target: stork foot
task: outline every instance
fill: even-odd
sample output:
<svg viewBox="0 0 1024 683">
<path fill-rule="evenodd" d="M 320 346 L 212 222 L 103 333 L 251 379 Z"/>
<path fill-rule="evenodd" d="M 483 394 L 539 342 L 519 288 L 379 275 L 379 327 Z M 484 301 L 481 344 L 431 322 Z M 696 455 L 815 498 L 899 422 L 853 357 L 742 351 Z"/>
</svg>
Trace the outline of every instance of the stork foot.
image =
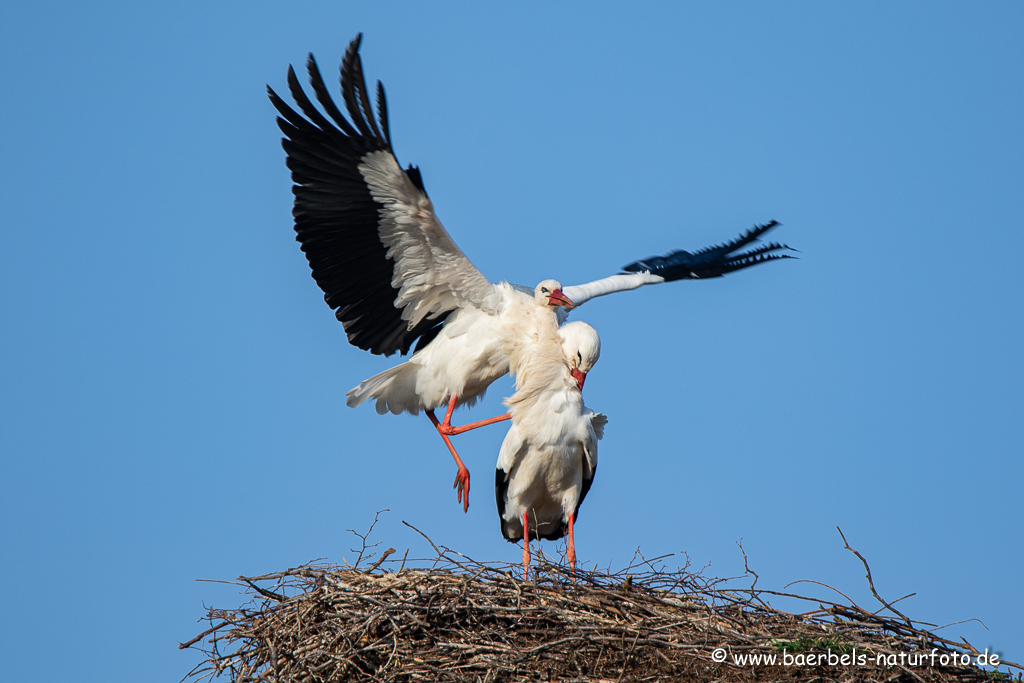
<svg viewBox="0 0 1024 683">
<path fill-rule="evenodd" d="M 464 512 L 468 512 L 469 499 L 470 477 L 469 472 L 451 442 L 448 436 L 442 431 L 441 426 L 432 409 L 425 411 L 428 418 L 437 430 L 454 459 L 457 465 L 458 469 L 453 488 L 457 488 L 458 501 L 463 504 Z"/>
<path fill-rule="evenodd" d="M 468 512 L 470 484 L 470 474 L 467 468 L 461 464 L 457 472 L 453 486 L 457 491 L 458 501 L 463 504 L 464 512 Z"/>
</svg>

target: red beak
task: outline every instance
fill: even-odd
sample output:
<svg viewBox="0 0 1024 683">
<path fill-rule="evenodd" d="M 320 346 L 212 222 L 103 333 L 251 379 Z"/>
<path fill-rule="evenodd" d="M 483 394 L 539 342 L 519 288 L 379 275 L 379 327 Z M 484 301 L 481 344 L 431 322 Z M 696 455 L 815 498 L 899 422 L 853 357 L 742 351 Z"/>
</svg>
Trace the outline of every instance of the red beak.
<svg viewBox="0 0 1024 683">
<path fill-rule="evenodd" d="M 573 368 L 571 371 L 571 375 L 576 381 L 579 390 L 582 392 L 585 381 L 587 374 L 581 371 L 577 368 Z"/>
<path fill-rule="evenodd" d="M 549 297 L 549 305 L 556 306 L 561 306 L 570 309 L 575 308 L 575 304 L 568 298 L 564 294 L 560 288 L 552 292 Z"/>
</svg>

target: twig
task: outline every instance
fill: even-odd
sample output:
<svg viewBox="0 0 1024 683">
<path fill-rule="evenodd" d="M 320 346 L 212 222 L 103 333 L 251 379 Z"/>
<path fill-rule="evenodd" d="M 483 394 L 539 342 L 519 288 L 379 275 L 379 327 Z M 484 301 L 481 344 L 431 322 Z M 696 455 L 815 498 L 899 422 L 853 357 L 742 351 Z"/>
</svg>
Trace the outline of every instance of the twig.
<svg viewBox="0 0 1024 683">
<path fill-rule="evenodd" d="M 371 573 L 380 566 L 383 561 L 391 555 L 397 551 L 393 548 L 389 547 L 382 554 L 379 559 L 364 572 L 367 573 Z"/>
<path fill-rule="evenodd" d="M 239 577 L 239 580 L 244 582 L 259 593 L 261 595 L 280 602 L 286 600 L 285 597 L 271 591 L 265 589 L 257 585 L 245 577 Z"/>
<path fill-rule="evenodd" d="M 369 549 L 379 546 L 379 542 L 371 545 L 367 545 L 367 540 L 379 520 L 379 515 L 383 512 L 389 512 L 389 509 L 384 509 L 376 512 L 373 521 L 365 534 L 360 534 L 351 529 L 346 529 L 361 540 L 361 547 L 358 551 L 357 557 L 352 567 L 357 568 L 365 552 Z M 357 551 L 354 549 L 350 549 L 353 553 Z"/>
<path fill-rule="evenodd" d="M 626 657 L 616 683 L 620 683 L 624 675 L 630 659 L 636 646 L 638 640 L 640 636 L 638 632 L 635 638 Z"/>
<path fill-rule="evenodd" d="M 851 605 L 859 610 L 866 612 L 866 610 L 862 610 L 853 600 L 841 591 L 825 583 L 808 579 L 801 579 L 789 583 L 784 586 L 784 588 L 788 588 L 790 586 L 802 583 L 809 583 L 822 586 L 831 590 L 837 593 L 850 602 Z"/>
<path fill-rule="evenodd" d="M 426 534 L 407 522 L 402 519 L 402 524 L 412 529 L 421 535 L 431 546 L 440 558 L 443 554 L 434 543 Z"/>
<path fill-rule="evenodd" d="M 889 610 L 903 619 L 907 625 L 912 626 L 911 621 L 902 613 L 897 610 L 889 603 L 882 599 L 875 589 L 870 568 L 865 558 L 856 550 L 849 545 L 840 527 L 837 525 L 837 530 L 840 534 L 844 542 L 844 547 L 858 557 L 861 561 L 866 571 L 866 577 L 871 591 L 875 598 L 885 606 Z"/>
<path fill-rule="evenodd" d="M 230 622 L 222 621 L 220 624 L 213 626 L 190 640 L 181 644 L 179 641 L 178 649 L 187 649 L 208 635 L 209 635 Z"/>
</svg>

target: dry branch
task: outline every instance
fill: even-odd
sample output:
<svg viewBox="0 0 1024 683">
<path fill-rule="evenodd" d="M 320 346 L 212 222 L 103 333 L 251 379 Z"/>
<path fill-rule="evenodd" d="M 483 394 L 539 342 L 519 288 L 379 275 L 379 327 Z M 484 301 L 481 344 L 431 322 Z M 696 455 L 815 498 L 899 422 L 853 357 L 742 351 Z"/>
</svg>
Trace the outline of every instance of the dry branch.
<svg viewBox="0 0 1024 683">
<path fill-rule="evenodd" d="M 258 577 L 240 578 L 250 601 L 235 609 L 209 609 L 209 629 L 180 647 L 202 650 L 205 659 L 186 679 L 222 678 L 242 683 L 261 681 L 297 682 L 346 681 L 654 681 L 683 679 L 700 681 L 819 680 L 850 681 L 988 681 L 992 674 L 972 666 L 829 666 L 736 666 L 732 657 L 738 654 L 775 654 L 781 663 L 782 653 L 862 653 L 873 663 L 876 656 L 906 653 L 975 654 L 971 645 L 943 639 L 900 613 L 874 593 L 900 619 L 891 619 L 854 605 L 747 587 L 733 590 L 726 580 L 709 579 L 683 570 L 669 570 L 642 558 L 620 573 L 582 572 L 573 577 L 567 568 L 542 556 L 530 581 L 518 580 L 515 565 L 478 563 L 429 540 L 438 557 L 419 560 L 388 560 L 390 548 L 367 570 L 312 564 Z M 777 597 L 807 601 L 812 608 L 801 615 L 773 608 L 768 601 Z M 725 648 L 730 655 L 724 663 L 713 660 L 714 648 Z"/>
</svg>

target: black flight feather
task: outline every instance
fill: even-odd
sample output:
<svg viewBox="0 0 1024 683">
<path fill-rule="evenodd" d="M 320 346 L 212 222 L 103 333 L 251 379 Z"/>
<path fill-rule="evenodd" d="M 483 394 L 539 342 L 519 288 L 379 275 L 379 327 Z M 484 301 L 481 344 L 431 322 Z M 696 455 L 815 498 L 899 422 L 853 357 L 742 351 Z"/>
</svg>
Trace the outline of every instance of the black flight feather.
<svg viewBox="0 0 1024 683">
<path fill-rule="evenodd" d="M 499 467 L 495 472 L 495 494 L 501 531 L 504 538 L 510 542 L 516 542 L 518 539 L 512 537 L 508 524 L 504 518 L 506 506 L 506 495 L 508 487 L 507 477 L 507 473 Z"/>
<path fill-rule="evenodd" d="M 310 79 L 310 83 L 319 102 L 323 105 L 325 110 L 337 125 L 348 136 L 358 136 L 358 134 L 347 121 L 330 96 L 317 63 L 312 53 L 309 53 L 307 61 L 307 72 Z"/>
<path fill-rule="evenodd" d="M 662 277 L 667 281 L 687 279 L 704 279 L 716 277 L 770 261 L 794 257 L 788 254 L 775 253 L 781 251 L 795 251 L 787 245 L 774 242 L 759 246 L 749 251 L 736 253 L 779 224 L 773 220 L 766 224 L 755 226 L 737 238 L 722 245 L 707 247 L 696 252 L 677 250 L 663 256 L 654 256 L 631 263 L 622 269 L 626 272 L 648 272 Z"/>
<path fill-rule="evenodd" d="M 389 125 L 386 102 L 385 91 L 382 83 L 378 79 L 377 84 L 378 117 L 379 119 L 383 138 L 390 148 L 390 132 Z"/>
<path fill-rule="evenodd" d="M 268 86 L 268 97 L 279 114 L 277 123 L 284 136 L 282 143 L 293 182 L 295 231 L 314 278 L 353 345 L 376 354 L 408 353 L 415 343 L 417 350 L 436 337 L 449 311 L 440 312 L 411 327 L 395 304 L 399 291 L 391 285 L 395 267 L 378 235 L 381 204 L 374 200 L 358 167 L 367 154 L 384 150 L 393 154 L 384 88 L 377 82 L 377 111 L 374 117 L 358 51 L 361 43 L 361 33 L 349 44 L 341 64 L 341 91 L 345 112 L 337 106 L 328 91 L 316 60 L 311 54 L 306 62 L 311 89 L 321 109 L 306 95 L 293 68 L 288 69 L 287 84 L 298 112 Z M 406 172 L 412 184 L 425 193 L 420 170 L 411 166 Z"/>
</svg>

